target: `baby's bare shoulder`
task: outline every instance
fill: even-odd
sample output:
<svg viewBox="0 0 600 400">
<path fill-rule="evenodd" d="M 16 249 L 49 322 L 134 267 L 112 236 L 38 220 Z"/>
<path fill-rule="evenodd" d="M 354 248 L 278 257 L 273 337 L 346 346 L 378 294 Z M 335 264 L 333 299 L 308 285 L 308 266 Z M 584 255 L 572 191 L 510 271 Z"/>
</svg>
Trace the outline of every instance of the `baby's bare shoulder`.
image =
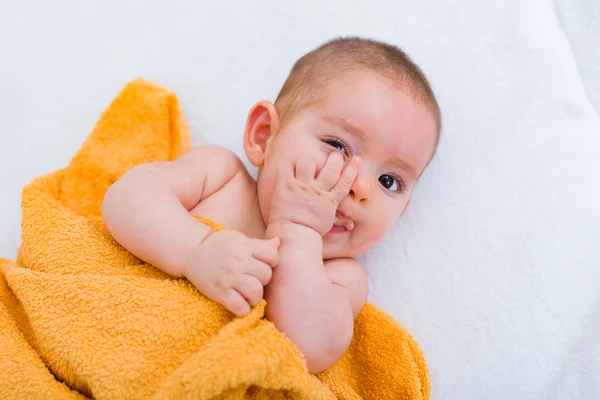
<svg viewBox="0 0 600 400">
<path fill-rule="evenodd" d="M 244 168 L 243 163 L 235 153 L 228 149 L 217 145 L 204 145 L 202 146 L 198 146 L 193 148 L 184 154 L 181 158 L 191 158 L 194 162 L 198 162 L 208 166 L 213 166 L 221 170 L 224 166 L 226 169 L 235 170 Z"/>
<path fill-rule="evenodd" d="M 241 172 L 246 170 L 244 164 L 235 153 L 230 150 L 220 146 L 214 145 L 207 145 L 205 146 L 198 146 L 193 148 L 179 158 L 177 161 L 188 166 L 193 170 L 201 170 L 205 171 L 207 177 L 218 184 L 225 183 Z"/>
<path fill-rule="evenodd" d="M 168 182 L 184 205 L 189 208 L 194 206 L 207 197 L 215 193 L 245 170 L 245 166 L 237 156 L 229 150 L 220 146 L 209 145 L 195 147 L 186 152 L 173 161 L 153 163 L 147 167 L 154 173 L 163 177 Z"/>
</svg>

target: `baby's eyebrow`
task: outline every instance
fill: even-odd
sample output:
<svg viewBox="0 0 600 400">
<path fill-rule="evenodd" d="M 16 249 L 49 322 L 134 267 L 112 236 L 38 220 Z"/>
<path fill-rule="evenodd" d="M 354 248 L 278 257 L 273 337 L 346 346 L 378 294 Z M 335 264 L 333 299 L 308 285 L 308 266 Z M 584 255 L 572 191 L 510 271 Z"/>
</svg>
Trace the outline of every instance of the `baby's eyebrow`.
<svg viewBox="0 0 600 400">
<path fill-rule="evenodd" d="M 342 118 L 336 117 L 323 117 L 323 120 L 328 123 L 333 124 L 337 126 L 351 134 L 357 137 L 361 142 L 365 142 L 367 137 L 366 133 L 362 130 L 349 122 Z"/>
<path fill-rule="evenodd" d="M 399 168 L 405 171 L 413 180 L 417 180 L 418 179 L 418 175 L 415 169 L 412 165 L 405 161 L 401 159 L 396 158 L 389 161 L 388 164 Z"/>
</svg>

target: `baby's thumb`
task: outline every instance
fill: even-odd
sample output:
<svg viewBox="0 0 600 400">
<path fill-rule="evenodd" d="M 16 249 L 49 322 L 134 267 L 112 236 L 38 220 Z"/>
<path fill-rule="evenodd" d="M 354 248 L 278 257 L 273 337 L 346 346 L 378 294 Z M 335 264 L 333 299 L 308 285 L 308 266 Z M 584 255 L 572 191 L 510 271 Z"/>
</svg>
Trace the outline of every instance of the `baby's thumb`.
<svg viewBox="0 0 600 400">
<path fill-rule="evenodd" d="M 281 241 L 279 237 L 274 237 L 268 240 L 268 241 L 275 244 L 275 245 L 278 249 L 281 244 Z"/>
</svg>

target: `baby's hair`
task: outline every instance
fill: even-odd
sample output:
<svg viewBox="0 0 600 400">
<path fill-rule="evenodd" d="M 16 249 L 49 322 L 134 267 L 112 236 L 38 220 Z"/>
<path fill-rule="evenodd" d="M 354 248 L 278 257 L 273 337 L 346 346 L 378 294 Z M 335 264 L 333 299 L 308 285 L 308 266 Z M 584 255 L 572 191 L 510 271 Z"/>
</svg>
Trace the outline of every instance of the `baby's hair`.
<svg viewBox="0 0 600 400">
<path fill-rule="evenodd" d="M 305 55 L 296 62 L 278 95 L 275 105 L 280 117 L 280 128 L 286 125 L 296 113 L 318 101 L 323 89 L 338 77 L 348 72 L 360 69 L 371 70 L 388 79 L 403 89 L 408 91 L 431 112 L 436 124 L 436 133 L 435 148 L 439 140 L 441 125 L 441 114 L 439 106 L 429 83 L 421 69 L 397 46 L 374 40 L 356 37 L 334 39 L 318 47 Z"/>
</svg>

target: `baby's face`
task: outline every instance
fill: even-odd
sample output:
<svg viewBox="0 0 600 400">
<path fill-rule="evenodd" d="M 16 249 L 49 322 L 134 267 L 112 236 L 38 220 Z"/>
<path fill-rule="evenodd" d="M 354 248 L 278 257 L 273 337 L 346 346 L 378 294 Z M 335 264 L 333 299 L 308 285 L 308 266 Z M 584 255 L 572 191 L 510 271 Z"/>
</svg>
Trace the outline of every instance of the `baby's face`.
<svg viewBox="0 0 600 400">
<path fill-rule="evenodd" d="M 323 258 L 354 257 L 364 253 L 371 248 L 388 232 L 409 202 L 414 185 L 428 163 L 434 150 L 436 124 L 429 111 L 415 100 L 413 95 L 400 89 L 384 78 L 374 73 L 358 72 L 346 76 L 327 90 L 320 101 L 298 113 L 270 142 L 266 149 L 264 165 L 260 172 L 258 183 L 258 193 L 264 220 L 268 224 L 270 206 L 279 167 L 283 163 L 295 162 L 302 157 L 313 157 L 319 171 L 331 151 L 342 151 L 347 158 L 357 154 L 362 160 L 361 168 L 349 194 L 343 199 L 338 208 L 338 218 L 352 220 L 350 224 L 341 224 L 351 229 L 335 228 L 323 238 L 324 250 Z"/>
</svg>

